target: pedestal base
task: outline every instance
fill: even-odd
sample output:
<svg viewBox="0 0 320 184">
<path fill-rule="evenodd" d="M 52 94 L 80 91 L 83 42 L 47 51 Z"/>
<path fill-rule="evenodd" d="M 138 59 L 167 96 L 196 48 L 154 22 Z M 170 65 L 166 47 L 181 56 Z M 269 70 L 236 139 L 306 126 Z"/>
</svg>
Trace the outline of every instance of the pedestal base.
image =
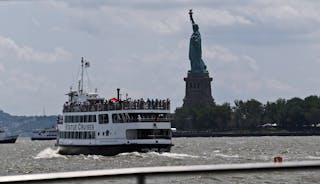
<svg viewBox="0 0 320 184">
<path fill-rule="evenodd" d="M 214 101 L 212 97 L 211 90 L 211 84 L 212 78 L 210 77 L 208 72 L 204 73 L 196 73 L 188 72 L 188 76 L 183 80 L 186 82 L 186 88 L 184 102 L 183 107 L 205 106 L 214 104 Z"/>
</svg>

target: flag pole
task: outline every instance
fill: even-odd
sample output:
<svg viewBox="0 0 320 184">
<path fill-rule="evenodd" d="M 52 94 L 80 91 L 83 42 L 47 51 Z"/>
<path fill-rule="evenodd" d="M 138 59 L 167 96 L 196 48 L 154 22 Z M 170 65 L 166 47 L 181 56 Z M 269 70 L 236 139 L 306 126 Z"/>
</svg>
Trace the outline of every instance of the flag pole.
<svg viewBox="0 0 320 184">
<path fill-rule="evenodd" d="M 84 59 L 82 56 L 81 63 L 81 70 L 82 68 L 81 73 L 81 87 L 80 94 L 83 94 L 83 73 L 84 63 Z"/>
</svg>

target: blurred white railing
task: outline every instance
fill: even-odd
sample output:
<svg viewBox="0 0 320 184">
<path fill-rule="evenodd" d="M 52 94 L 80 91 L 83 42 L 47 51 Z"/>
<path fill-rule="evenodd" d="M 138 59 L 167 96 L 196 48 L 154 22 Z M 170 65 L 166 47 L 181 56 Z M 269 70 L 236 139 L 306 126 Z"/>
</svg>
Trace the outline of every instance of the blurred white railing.
<svg viewBox="0 0 320 184">
<path fill-rule="evenodd" d="M 253 163 L 231 164 L 209 165 L 200 165 L 178 166 L 145 167 L 129 168 L 118 169 L 98 170 L 83 171 L 67 172 L 53 173 L 37 174 L 15 175 L 11 176 L 4 176 L 0 177 L 0 183 L 47 183 L 52 182 L 83 181 L 92 179 L 97 180 L 104 180 L 108 178 L 124 177 L 129 176 L 137 178 L 137 184 L 144 184 L 147 176 L 153 176 L 180 175 L 193 175 L 203 173 L 217 173 L 224 174 L 241 173 L 264 172 L 276 171 L 309 170 L 320 170 L 320 161 L 299 161 L 297 162 L 266 163 Z"/>
</svg>

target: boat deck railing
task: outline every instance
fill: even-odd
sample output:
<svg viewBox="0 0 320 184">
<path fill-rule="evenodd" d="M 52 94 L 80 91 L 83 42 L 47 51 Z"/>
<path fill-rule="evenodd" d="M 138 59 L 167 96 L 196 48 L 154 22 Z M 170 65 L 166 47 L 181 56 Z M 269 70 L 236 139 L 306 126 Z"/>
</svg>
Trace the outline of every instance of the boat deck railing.
<svg viewBox="0 0 320 184">
<path fill-rule="evenodd" d="M 67 182 L 83 182 L 87 180 L 102 181 L 111 178 L 135 177 L 138 184 L 146 184 L 146 177 L 158 176 L 162 177 L 170 175 L 176 176 L 180 175 L 213 174 L 222 174 L 253 173 L 280 171 L 303 171 L 320 170 L 320 161 L 298 161 L 299 162 L 263 163 L 251 163 L 233 164 L 211 165 L 201 165 L 179 166 L 144 167 L 132 168 L 101 170 L 66 172 L 56 173 L 34 174 L 7 176 L 0 177 L 0 183 L 34 183 Z"/>
<path fill-rule="evenodd" d="M 170 110 L 170 101 L 169 99 L 165 100 L 161 100 L 155 99 L 157 100 L 148 100 L 146 101 L 142 100 L 126 101 L 128 100 L 120 101 L 107 101 L 100 103 L 95 103 L 93 104 L 89 102 L 79 103 L 74 103 L 66 102 L 63 107 L 63 112 L 88 112 L 101 111 L 122 110 Z"/>
</svg>

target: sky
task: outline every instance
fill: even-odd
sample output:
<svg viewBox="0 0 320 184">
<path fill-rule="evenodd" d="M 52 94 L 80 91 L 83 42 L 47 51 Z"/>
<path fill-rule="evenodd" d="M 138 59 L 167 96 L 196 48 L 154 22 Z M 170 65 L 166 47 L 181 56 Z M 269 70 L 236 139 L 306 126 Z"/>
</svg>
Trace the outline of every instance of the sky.
<svg viewBox="0 0 320 184">
<path fill-rule="evenodd" d="M 111 0 L 107 1 L 95 0 L 47 1 L 0 1 L 0 109 L 13 115 L 48 115 L 61 114 L 63 104 L 67 99 L 66 93 L 72 88 L 76 90 L 79 77 L 81 56 L 91 63 L 86 73 L 86 89 L 93 91 L 96 87 L 101 97 L 110 98 L 116 96 L 116 88 L 120 88 L 123 95 L 127 94 L 132 98 L 170 98 L 172 113 L 176 107 L 182 106 L 185 90 L 184 78 L 190 68 L 190 62 L 188 58 L 189 41 L 192 31 L 188 10 L 193 9 L 195 22 L 199 25 L 202 39 L 202 56 L 212 79 L 212 94 L 217 105 L 227 102 L 233 104 L 234 100 L 246 100 L 254 98 L 264 103 L 282 98 L 288 99 L 294 97 L 304 98 L 310 95 L 318 95 L 320 90 L 320 6 L 320 1 L 310 0 L 155 0 Z"/>
</svg>

